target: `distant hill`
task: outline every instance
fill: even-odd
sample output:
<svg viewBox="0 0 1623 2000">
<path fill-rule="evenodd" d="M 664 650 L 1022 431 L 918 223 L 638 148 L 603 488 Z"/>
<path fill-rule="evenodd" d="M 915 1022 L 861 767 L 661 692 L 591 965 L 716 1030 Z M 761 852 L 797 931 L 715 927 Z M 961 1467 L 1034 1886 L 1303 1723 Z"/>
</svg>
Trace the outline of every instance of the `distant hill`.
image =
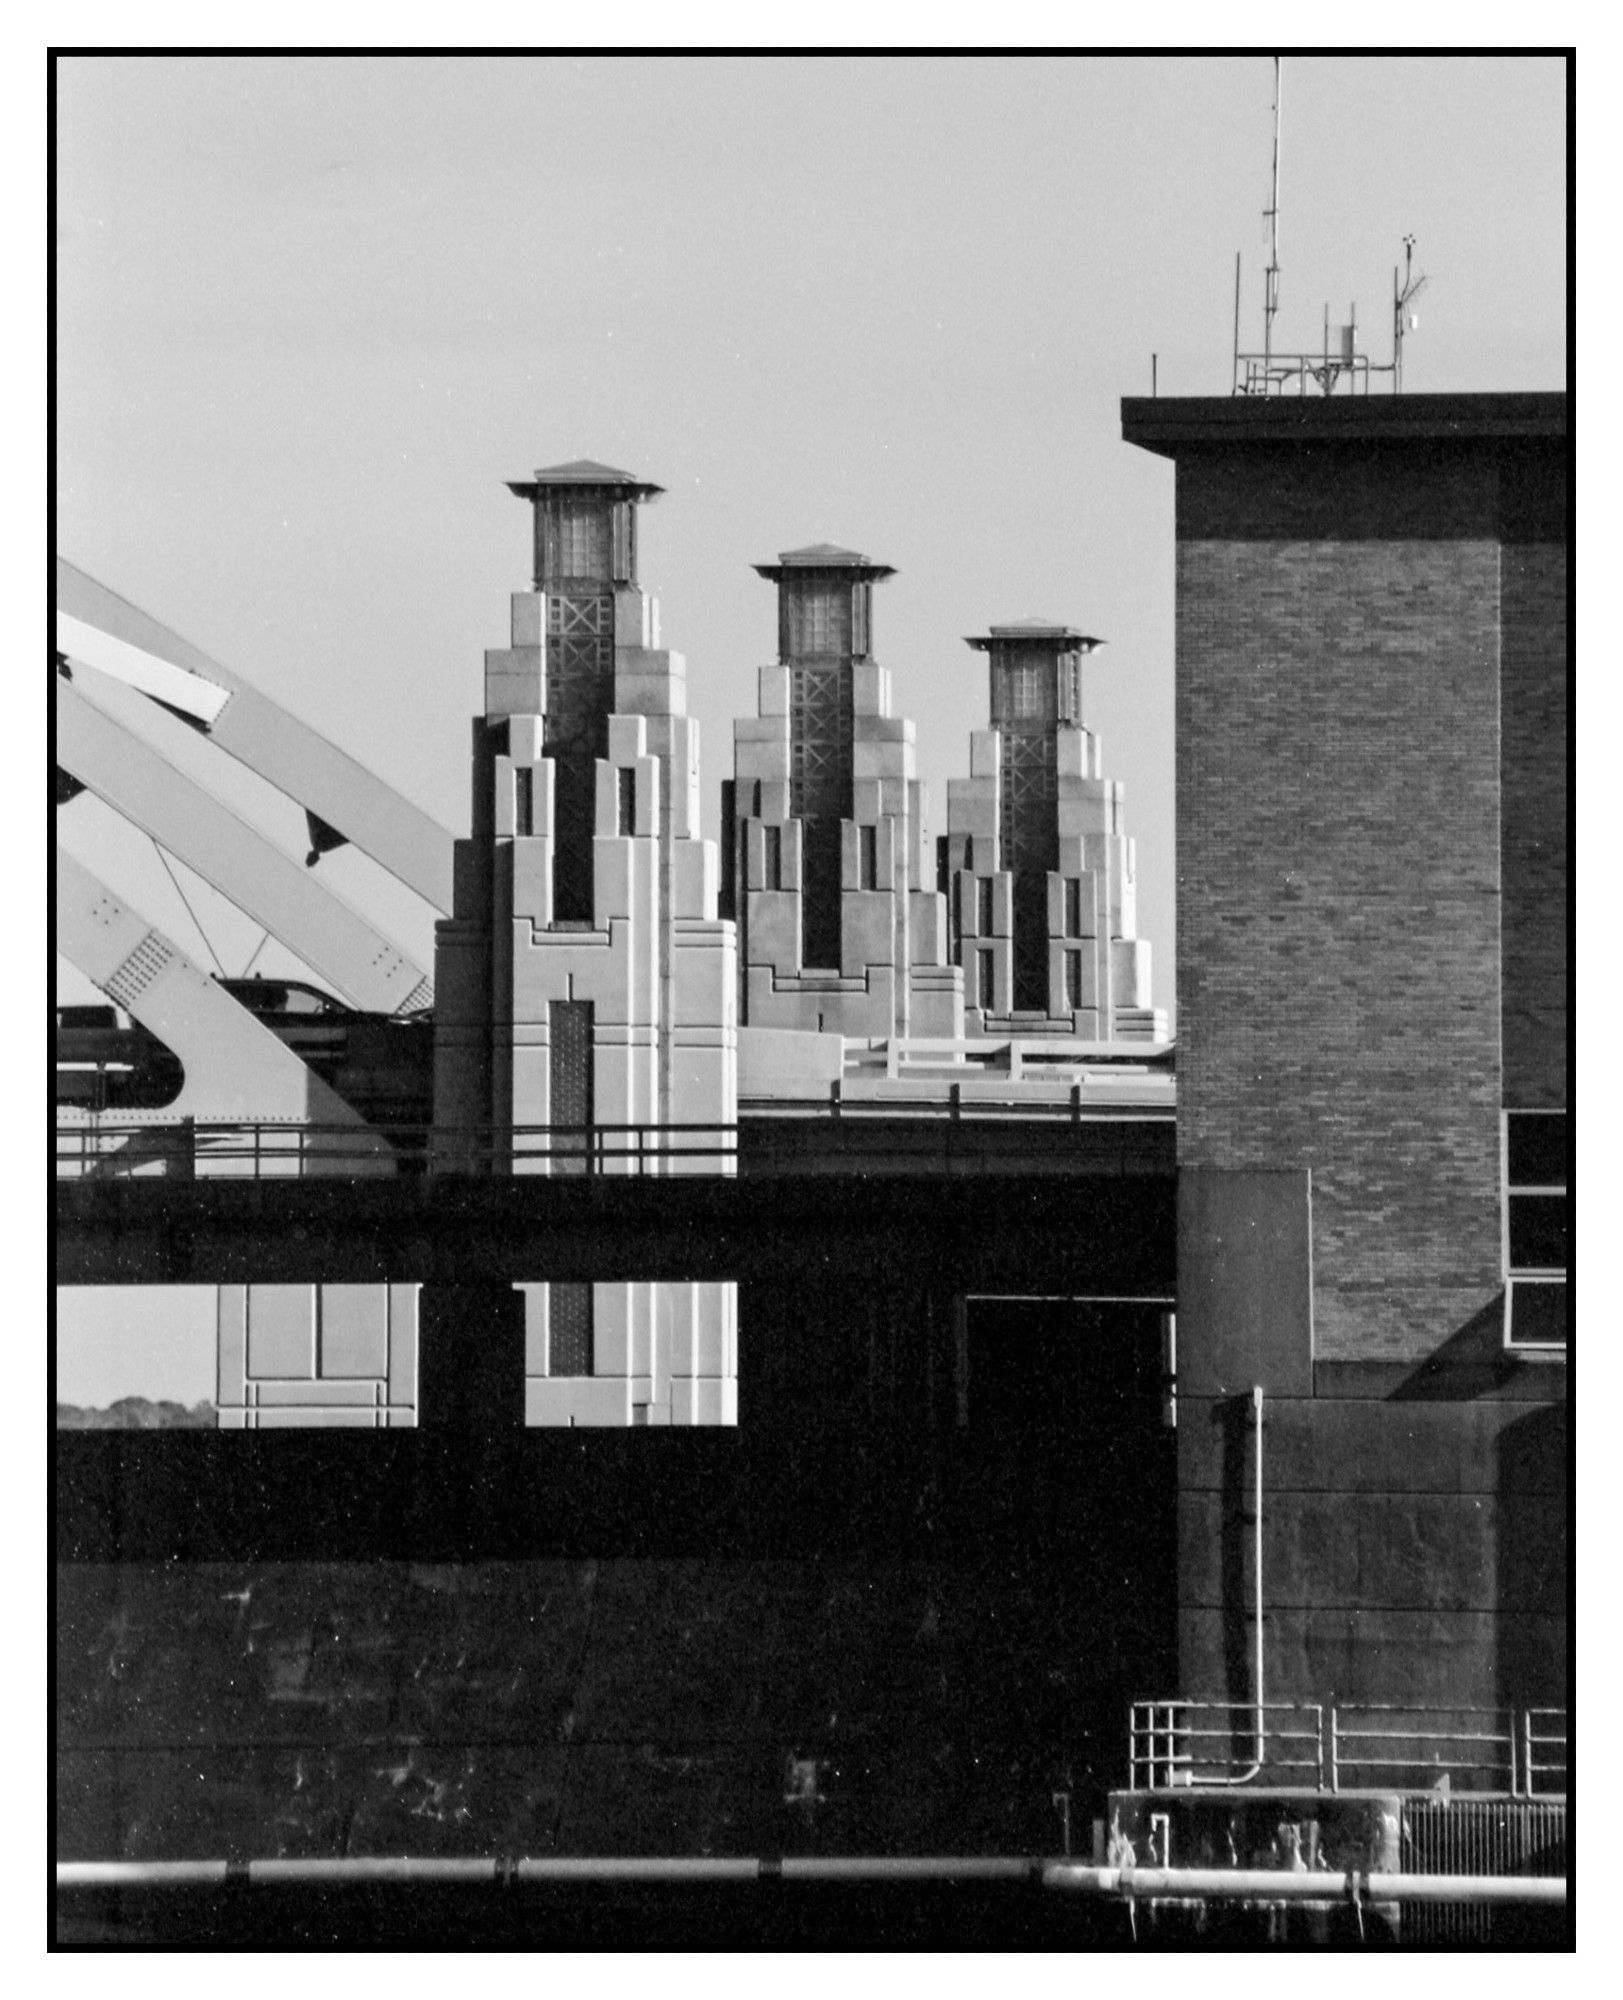
<svg viewBox="0 0 1623 2000">
<path fill-rule="evenodd" d="M 143 1397 L 124 1397 L 105 1408 L 88 1409 L 60 1402 L 56 1403 L 56 1427 L 60 1429 L 107 1429 L 216 1428 L 217 1416 L 215 1405 L 205 1400 L 189 1408 L 179 1403 L 166 1400 L 152 1401 Z"/>
</svg>

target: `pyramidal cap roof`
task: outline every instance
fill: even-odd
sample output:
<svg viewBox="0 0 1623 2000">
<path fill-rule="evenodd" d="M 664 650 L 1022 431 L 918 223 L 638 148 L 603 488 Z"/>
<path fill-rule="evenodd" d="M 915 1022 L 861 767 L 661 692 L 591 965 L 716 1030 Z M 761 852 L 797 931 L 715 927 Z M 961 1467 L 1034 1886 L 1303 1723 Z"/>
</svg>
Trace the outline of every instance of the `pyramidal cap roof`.
<svg viewBox="0 0 1623 2000">
<path fill-rule="evenodd" d="M 995 644 L 1012 640 L 1053 640 L 1065 650 L 1080 650 L 1091 652 L 1106 643 L 1103 639 L 1084 634 L 1077 628 L 1052 620 L 1033 617 L 990 626 L 988 634 L 966 637 L 965 643 L 973 648 L 990 651 Z"/>
<path fill-rule="evenodd" d="M 653 498 L 665 490 L 657 485 L 641 480 L 627 471 L 589 459 L 579 459 L 536 471 L 528 481 L 507 481 L 511 491 L 522 497 L 533 497 L 542 487 L 591 486 L 613 487 L 629 493 L 640 499 Z"/>
<path fill-rule="evenodd" d="M 872 580 L 879 580 L 896 573 L 890 566 L 874 562 L 862 553 L 824 542 L 780 553 L 776 563 L 754 565 L 758 574 L 773 581 L 790 570 L 822 570 L 860 574 Z"/>
</svg>

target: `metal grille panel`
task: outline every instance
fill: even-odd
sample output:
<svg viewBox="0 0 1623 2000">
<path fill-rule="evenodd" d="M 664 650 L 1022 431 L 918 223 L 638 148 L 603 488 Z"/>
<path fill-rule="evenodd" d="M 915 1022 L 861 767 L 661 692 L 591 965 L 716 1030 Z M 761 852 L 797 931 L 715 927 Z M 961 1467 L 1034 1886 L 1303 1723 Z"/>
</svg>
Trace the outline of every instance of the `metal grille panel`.
<svg viewBox="0 0 1623 2000">
<path fill-rule="evenodd" d="M 176 954 L 156 932 L 148 932 L 107 980 L 103 988 L 115 1002 L 127 1010 L 133 1010 L 136 1001 L 158 975 L 175 960 Z"/>
<path fill-rule="evenodd" d="M 592 1286 L 587 1283 L 553 1283 L 548 1290 L 549 1374 L 553 1376 L 586 1376 L 592 1373 Z"/>
<path fill-rule="evenodd" d="M 549 1002 L 550 1070 L 550 1126 L 576 1128 L 572 1133 L 555 1133 L 552 1142 L 553 1172 L 560 1174 L 583 1174 L 587 1167 L 588 1128 L 592 1118 L 592 1002 Z"/>
<path fill-rule="evenodd" d="M 1567 1816 L 1564 1802 L 1464 1799 L 1406 1799 L 1402 1825 L 1402 1868 L 1416 1874 L 1559 1877 L 1567 1870 Z M 1402 1904 L 1400 1932 L 1405 1942 L 1462 1944 L 1488 1941 L 1492 1935 L 1492 1909 L 1475 1904 Z"/>
<path fill-rule="evenodd" d="M 614 600 L 611 592 L 549 596 L 545 752 L 554 761 L 554 917 L 563 921 L 589 921 L 592 915 L 592 848 L 596 819 L 596 761 L 606 750 L 606 718 L 612 707 L 614 690 Z"/>
<path fill-rule="evenodd" d="M 1013 874 L 1013 1006 L 1018 1010 L 1048 1011 L 1048 979 L 1047 874 L 1058 865 L 1056 743 L 1049 728 L 1027 733 L 1006 726 L 1002 738 L 1000 821 L 1001 866 Z"/>
<path fill-rule="evenodd" d="M 852 808 L 852 663 L 847 659 L 791 666 L 791 815 L 804 822 L 803 887 L 803 960 L 808 967 L 829 968 L 840 965 L 841 823 Z"/>
</svg>

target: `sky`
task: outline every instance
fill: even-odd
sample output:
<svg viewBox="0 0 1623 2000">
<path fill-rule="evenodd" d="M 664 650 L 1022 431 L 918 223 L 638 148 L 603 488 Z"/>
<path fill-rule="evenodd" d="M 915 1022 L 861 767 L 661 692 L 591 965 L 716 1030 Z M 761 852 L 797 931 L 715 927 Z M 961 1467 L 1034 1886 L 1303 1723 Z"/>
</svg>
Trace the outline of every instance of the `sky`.
<svg viewBox="0 0 1623 2000">
<path fill-rule="evenodd" d="M 917 734 L 928 834 L 945 831 L 946 778 L 967 772 L 969 731 L 986 724 L 986 664 L 963 637 L 1025 615 L 1065 620 L 1108 641 L 1086 666 L 1085 707 L 1138 847 L 1140 933 L 1152 942 L 1154 1001 L 1174 1015 L 1173 467 L 1120 441 L 1123 395 L 1170 396 L 1227 393 L 1239 252 L 1243 344 L 1260 344 L 1275 87 L 1268 57 L 66 58 L 57 71 L 57 549 L 260 685 L 455 830 L 467 830 L 467 743 L 486 647 L 504 645 L 507 593 L 528 587 L 528 513 L 503 482 L 578 455 L 622 466 L 668 490 L 642 517 L 641 565 L 701 724 L 705 825 L 714 834 L 734 718 L 755 713 L 755 670 L 775 653 L 775 594 L 750 565 L 814 540 L 852 546 L 898 571 L 876 594 L 874 647 Z M 1408 233 L 1429 284 L 1404 361 L 1409 392 L 1563 389 L 1567 381 L 1566 71 L 1555 58 L 1290 57 L 1282 82 L 1279 348 L 1312 347 L 1354 307 L 1372 360 L 1389 360 L 1391 279 Z M 61 1394 L 177 1393 L 208 1394 L 213 1324 L 196 1302 L 142 1301 L 143 1336 L 109 1344 L 92 1301 L 66 1297 L 58 1329 Z M 239 973 L 261 941 L 255 926 L 81 798 L 60 820 L 62 841 L 204 963 Z M 421 954 L 431 952 L 431 913 L 350 850 L 324 859 L 325 877 Z M 301 854 L 301 815 L 236 774 L 218 788 Z M 59 965 L 62 998 L 89 992 Z M 257 969 L 292 969 L 272 945 Z"/>
</svg>

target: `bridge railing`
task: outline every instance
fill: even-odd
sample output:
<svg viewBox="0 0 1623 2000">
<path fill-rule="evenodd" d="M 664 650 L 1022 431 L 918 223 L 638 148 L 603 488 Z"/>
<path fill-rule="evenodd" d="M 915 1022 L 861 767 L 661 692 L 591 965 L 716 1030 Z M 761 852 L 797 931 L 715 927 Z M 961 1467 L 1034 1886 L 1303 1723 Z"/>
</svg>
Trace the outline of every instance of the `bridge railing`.
<svg viewBox="0 0 1623 2000">
<path fill-rule="evenodd" d="M 1566 1710 L 1449 1708 L 1414 1705 L 1265 1703 L 1260 1714 L 1255 1704 L 1191 1699 L 1134 1703 L 1130 1723 L 1130 1789 L 1159 1791 L 1207 1785 L 1300 1788 L 1332 1793 L 1347 1790 L 1423 1791 L 1446 1783 L 1450 1789 L 1525 1798 L 1565 1797 L 1568 1765 L 1568 1724 Z"/>
<path fill-rule="evenodd" d="M 389 1127 L 386 1133 L 370 1127 L 252 1122 L 234 1123 L 184 1120 L 168 1124 L 100 1121 L 56 1126 L 54 1168 L 57 1180 L 334 1177 L 351 1179 L 434 1173 L 634 1176 L 734 1170 L 738 1147 L 736 1126 L 599 1124 L 501 1128 Z"/>
<path fill-rule="evenodd" d="M 736 1173 L 743 1157 L 750 1172 L 860 1171 L 881 1173 L 1063 1171 L 1091 1132 L 1169 1128 L 1169 1114 L 1132 1106 L 1082 1109 L 1078 1092 L 1058 1102 L 969 1101 L 954 1089 L 938 1098 L 902 1101 L 843 1096 L 837 1086 L 827 1098 L 743 1099 L 741 1123 L 597 1124 L 464 1128 L 411 1124 L 371 1126 L 176 1119 L 60 1118 L 55 1129 L 54 1176 L 59 1180 L 336 1177 L 359 1178 L 425 1174 L 657 1176 Z M 1039 1128 L 1047 1135 L 1039 1148 L 1029 1144 Z"/>
</svg>

